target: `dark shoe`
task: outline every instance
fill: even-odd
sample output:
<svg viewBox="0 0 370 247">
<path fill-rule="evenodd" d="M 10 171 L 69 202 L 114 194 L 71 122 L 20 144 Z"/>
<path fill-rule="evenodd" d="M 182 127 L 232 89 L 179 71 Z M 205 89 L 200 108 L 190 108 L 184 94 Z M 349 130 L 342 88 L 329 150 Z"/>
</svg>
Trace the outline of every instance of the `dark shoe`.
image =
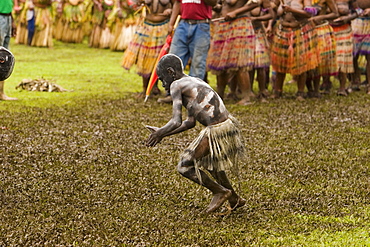
<svg viewBox="0 0 370 247">
<path fill-rule="evenodd" d="M 165 103 L 169 104 L 172 103 L 172 97 L 169 95 L 163 98 L 160 98 L 156 101 L 159 103 Z"/>
</svg>

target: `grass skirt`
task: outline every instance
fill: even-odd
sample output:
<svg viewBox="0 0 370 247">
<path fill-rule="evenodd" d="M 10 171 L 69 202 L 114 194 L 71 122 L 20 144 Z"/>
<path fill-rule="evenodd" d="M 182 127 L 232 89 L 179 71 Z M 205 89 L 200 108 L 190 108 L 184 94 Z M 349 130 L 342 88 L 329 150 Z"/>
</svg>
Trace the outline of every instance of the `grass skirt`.
<svg viewBox="0 0 370 247">
<path fill-rule="evenodd" d="M 312 22 L 309 22 L 295 29 L 291 28 L 287 28 L 283 27 L 277 23 L 271 47 L 271 63 L 274 70 L 280 73 L 289 73 L 292 75 L 299 75 L 310 70 L 315 69 L 318 65 L 318 60 L 316 48 L 317 44 L 317 36 Z"/>
<path fill-rule="evenodd" d="M 166 41 L 166 38 L 168 34 L 168 20 L 161 23 L 154 24 L 146 21 L 142 24 L 138 26 L 136 31 L 128 47 L 124 53 L 121 66 L 127 70 L 128 70 L 134 65 L 136 65 L 136 73 L 141 76 L 149 78 L 154 68 L 157 59 L 162 48 Z"/>
<path fill-rule="evenodd" d="M 253 69 L 254 63 L 254 58 L 255 36 L 251 20 L 247 17 L 240 17 L 230 21 L 221 21 L 213 25 L 214 34 L 212 38 L 207 61 L 207 67 L 212 73 L 217 74 L 224 72 L 239 71 L 237 70 L 243 69 L 246 71 Z"/>
<path fill-rule="evenodd" d="M 242 139 L 239 123 L 235 118 L 229 115 L 229 119 L 219 124 L 208 126 L 201 131 L 199 135 L 180 156 L 181 160 L 185 159 L 194 161 L 196 171 L 199 179 L 200 179 L 199 168 L 203 168 L 209 171 L 224 171 L 229 169 L 237 173 L 238 169 L 238 160 L 244 159 L 245 153 L 245 148 Z M 199 160 L 194 160 L 194 152 L 204 138 L 208 138 L 210 153 Z"/>
<path fill-rule="evenodd" d="M 316 47 L 318 54 L 319 63 L 318 68 L 318 76 L 333 75 L 337 74 L 337 70 L 338 66 L 337 67 L 336 48 L 335 36 L 332 28 L 328 22 L 316 27 L 316 31 L 318 39 L 317 47 Z"/>
<path fill-rule="evenodd" d="M 261 28 L 255 28 L 256 39 L 255 50 L 255 61 L 254 68 L 268 68 L 270 65 L 269 42 L 268 44 L 267 36 L 263 28 L 259 27 Z"/>
<path fill-rule="evenodd" d="M 370 17 L 359 17 L 352 21 L 352 26 L 353 30 L 355 47 L 354 54 L 357 55 L 365 55 L 370 54 Z"/>
<path fill-rule="evenodd" d="M 53 30 L 53 16 L 52 12 L 51 7 L 41 8 L 35 7 L 35 32 L 32 41 L 31 46 L 42 47 L 53 47 L 53 36 L 52 38 Z"/>
<path fill-rule="evenodd" d="M 333 28 L 335 36 L 337 48 L 337 59 L 338 71 L 345 73 L 353 73 L 354 71 L 353 60 L 353 34 L 352 29 L 350 24 L 343 24 L 345 25 L 337 26 L 333 26 Z"/>
</svg>

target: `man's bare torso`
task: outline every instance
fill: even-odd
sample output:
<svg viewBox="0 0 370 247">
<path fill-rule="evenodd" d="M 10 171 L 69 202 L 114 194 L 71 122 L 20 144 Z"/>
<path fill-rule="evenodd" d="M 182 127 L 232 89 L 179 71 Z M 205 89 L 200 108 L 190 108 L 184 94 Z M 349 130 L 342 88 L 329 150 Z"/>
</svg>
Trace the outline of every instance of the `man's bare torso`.
<svg viewBox="0 0 370 247">
<path fill-rule="evenodd" d="M 181 103 L 188 111 L 188 116 L 192 116 L 200 123 L 205 126 L 213 125 L 224 121 L 227 119 L 229 114 L 222 100 L 218 94 L 206 83 L 200 80 L 193 77 L 185 77 L 173 82 L 171 86 L 171 93 L 173 100 L 173 104 L 177 104 Z"/>
<path fill-rule="evenodd" d="M 364 10 L 368 8 L 370 8 L 370 1 L 368 0 L 357 0 L 358 7 Z"/>
<path fill-rule="evenodd" d="M 345 16 L 349 14 L 350 12 L 350 5 L 351 1 L 349 0 L 337 0 L 334 2 L 336 2 L 338 9 L 339 15 L 341 16 Z"/>
<path fill-rule="evenodd" d="M 239 8 L 243 6 L 247 1 L 245 0 L 224 0 L 223 3 L 221 13 L 222 16 L 226 16 L 226 14 Z"/>
<path fill-rule="evenodd" d="M 169 15 L 163 13 L 168 9 L 170 9 L 172 5 L 170 0 L 146 0 L 144 1 L 146 5 L 147 6 L 148 6 L 150 10 L 146 15 L 146 20 L 156 23 L 162 22 L 167 19 L 169 19 Z"/>
<path fill-rule="evenodd" d="M 282 20 L 281 24 L 284 26 L 294 28 L 299 27 L 302 23 L 306 22 L 308 18 L 305 18 L 301 16 L 295 14 L 291 12 L 285 12 L 281 4 L 278 8 L 278 16 L 281 16 Z M 301 10 L 305 9 L 304 8 L 304 1 L 302 0 L 285 0 L 285 5 L 289 6 L 294 9 Z"/>
</svg>

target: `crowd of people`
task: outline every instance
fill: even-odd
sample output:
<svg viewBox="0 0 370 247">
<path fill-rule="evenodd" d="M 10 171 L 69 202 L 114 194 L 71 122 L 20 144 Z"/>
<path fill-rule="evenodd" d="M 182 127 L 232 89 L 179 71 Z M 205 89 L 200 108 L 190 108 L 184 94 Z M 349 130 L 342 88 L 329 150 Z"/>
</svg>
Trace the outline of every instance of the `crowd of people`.
<svg viewBox="0 0 370 247">
<path fill-rule="evenodd" d="M 125 50 L 133 35 L 137 24 L 140 18 L 136 13 L 138 7 L 135 2 L 124 0 L 18 0 L 17 9 L 13 11 L 13 18 L 14 22 L 13 27 L 16 31 L 16 35 L 15 40 L 17 44 L 26 44 L 31 46 L 44 47 L 53 47 L 53 39 L 69 43 L 82 43 L 86 37 L 89 41 L 89 46 L 96 48 L 108 48 L 117 51 L 121 51 Z"/>
<path fill-rule="evenodd" d="M 18 0 L 13 9 L 13 26 L 16 30 L 16 43 L 44 47 L 51 47 L 54 39 L 66 42 L 79 43 L 88 38 L 90 47 L 107 48 L 117 51 L 124 51 L 121 65 L 125 69 L 135 68 L 137 74 L 142 77 L 143 91 L 140 96 L 144 95 L 161 49 L 165 43 L 167 35 L 174 31 L 169 53 L 178 55 L 185 66 L 189 66 L 189 75 L 207 81 L 207 73 L 215 73 L 217 80 L 217 93 L 222 97 L 235 99 L 238 104 L 248 105 L 254 97 L 264 102 L 269 98 L 277 98 L 282 97 L 286 74 L 290 74 L 297 85 L 296 100 L 303 100 L 307 97 L 319 97 L 324 93 L 330 92 L 334 75 L 339 81 L 338 96 L 347 96 L 352 90 L 359 90 L 361 84 L 369 85 L 370 75 L 370 2 L 366 0 L 207 0 L 194 1 L 167 0 Z M 166 103 L 173 102 L 168 91 L 165 97 L 157 101 Z M 253 93 L 254 76 L 258 84 L 259 93 Z M 160 90 L 155 86 L 151 93 L 159 94 Z M 366 81 L 361 81 L 361 74 L 366 74 Z M 181 18 L 179 23 L 174 25 L 179 14 Z M 370 87 L 366 86 L 366 92 L 370 95 Z M 272 94 L 267 90 L 271 84 Z M 229 93 L 224 95 L 228 86 Z"/>
<path fill-rule="evenodd" d="M 255 96 L 265 102 L 269 98 L 280 98 L 283 94 L 283 87 L 287 73 L 292 76 L 297 85 L 296 99 L 301 101 L 308 97 L 321 97 L 321 93 L 329 93 L 332 86 L 331 76 L 339 80 L 338 96 L 347 96 L 352 90 L 360 90 L 360 84 L 369 84 L 370 62 L 370 2 L 365 0 L 271 0 L 185 1 L 173 0 L 170 7 L 167 0 L 166 7 L 157 12 L 152 8 L 160 9 L 154 5 L 162 2 L 146 1 L 152 20 L 146 19 L 147 24 L 156 26 L 159 22 L 153 21 L 153 16 L 161 16 L 161 30 L 166 24 L 170 33 L 174 29 L 175 16 L 181 14 L 181 20 L 175 31 L 172 44 L 169 52 L 180 57 L 184 65 L 189 65 L 190 75 L 207 81 L 207 72 L 215 74 L 217 79 L 217 92 L 222 98 L 228 85 L 230 93 L 225 96 L 236 99 L 238 104 L 245 105 L 250 103 Z M 143 75 L 140 71 L 144 66 L 147 71 L 153 71 L 156 56 L 152 53 L 153 63 L 135 63 L 135 61 L 147 61 L 147 53 L 141 51 L 157 49 L 165 42 L 166 33 L 155 35 L 148 35 L 144 38 L 139 31 L 135 43 L 125 51 L 124 62 L 127 57 L 134 58 L 129 66 L 122 66 L 128 70 L 134 65 L 141 76 L 149 78 L 151 74 Z M 257 95 L 252 91 L 255 74 L 259 90 Z M 159 99 L 159 102 L 171 103 L 171 97 L 168 93 L 165 98 Z M 366 80 L 361 83 L 361 74 L 366 74 Z M 269 83 L 272 87 L 272 96 L 267 90 Z M 143 95 L 147 86 L 143 83 Z M 370 95 L 370 87 L 365 89 Z M 153 41 L 162 40 L 158 44 Z M 134 50 L 133 54 L 126 54 Z M 135 56 L 141 58 L 135 60 Z"/>
</svg>

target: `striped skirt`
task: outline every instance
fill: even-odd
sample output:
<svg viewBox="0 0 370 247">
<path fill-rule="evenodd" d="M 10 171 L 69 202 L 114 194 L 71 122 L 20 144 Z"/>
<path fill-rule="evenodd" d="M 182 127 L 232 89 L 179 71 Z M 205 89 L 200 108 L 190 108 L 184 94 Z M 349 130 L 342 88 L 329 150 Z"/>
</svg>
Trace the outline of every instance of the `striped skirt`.
<svg viewBox="0 0 370 247">
<path fill-rule="evenodd" d="M 168 19 L 164 22 L 160 23 L 151 23 L 147 21 L 137 27 L 137 29 L 128 47 L 124 52 L 121 65 L 124 69 L 128 70 L 134 65 L 136 65 L 136 72 L 137 74 L 146 78 L 149 78 L 154 68 L 156 61 L 161 50 L 166 41 L 166 38 L 168 34 Z"/>
<path fill-rule="evenodd" d="M 336 45 L 334 32 L 332 28 L 327 21 L 326 23 L 320 25 L 316 27 L 316 31 L 318 39 L 317 48 L 319 63 L 317 70 L 318 76 L 322 76 L 333 75 L 337 74 L 338 70 L 336 54 Z"/>
<path fill-rule="evenodd" d="M 208 53 L 207 66 L 208 70 L 215 74 L 219 74 L 223 72 L 229 72 L 241 70 L 249 71 L 253 69 L 254 63 L 255 35 L 251 20 L 247 17 L 244 16 L 230 21 L 222 21 L 213 25 L 214 34 L 211 41 L 210 49 Z"/>
<path fill-rule="evenodd" d="M 267 35 L 262 27 L 258 27 L 260 28 L 255 28 L 256 41 L 255 48 L 255 61 L 254 68 L 268 68 L 270 65 L 270 53 L 269 43 L 267 39 Z"/>
<path fill-rule="evenodd" d="M 238 172 L 238 161 L 241 161 L 245 159 L 246 152 L 241 133 L 241 128 L 239 123 L 233 116 L 229 115 L 229 118 L 224 122 L 214 125 L 208 126 L 200 132 L 199 136 L 192 142 L 180 156 L 180 160 L 190 160 L 194 161 L 194 164 L 198 178 L 202 181 L 198 169 L 203 168 L 209 171 L 221 171 L 230 170 L 236 173 Z M 204 138 L 207 138 L 209 143 L 209 154 L 195 161 L 194 154 L 195 150 L 197 149 Z"/>
<path fill-rule="evenodd" d="M 354 37 L 354 41 L 355 47 L 354 54 L 357 55 L 365 55 L 370 54 L 370 17 L 359 17 L 352 21 L 352 26 Z"/>
<path fill-rule="evenodd" d="M 350 24 L 343 24 L 345 25 L 337 26 L 333 26 L 333 28 L 335 36 L 337 48 L 337 59 L 338 71 L 345 73 L 353 73 L 354 71 L 353 60 L 353 34 L 352 29 Z"/>
<path fill-rule="evenodd" d="M 295 29 L 283 27 L 277 23 L 271 47 L 271 63 L 274 70 L 280 73 L 289 73 L 292 75 L 299 75 L 310 70 L 315 69 L 318 65 L 318 58 L 316 49 L 317 43 L 317 37 L 313 22 L 309 22 Z"/>
</svg>

